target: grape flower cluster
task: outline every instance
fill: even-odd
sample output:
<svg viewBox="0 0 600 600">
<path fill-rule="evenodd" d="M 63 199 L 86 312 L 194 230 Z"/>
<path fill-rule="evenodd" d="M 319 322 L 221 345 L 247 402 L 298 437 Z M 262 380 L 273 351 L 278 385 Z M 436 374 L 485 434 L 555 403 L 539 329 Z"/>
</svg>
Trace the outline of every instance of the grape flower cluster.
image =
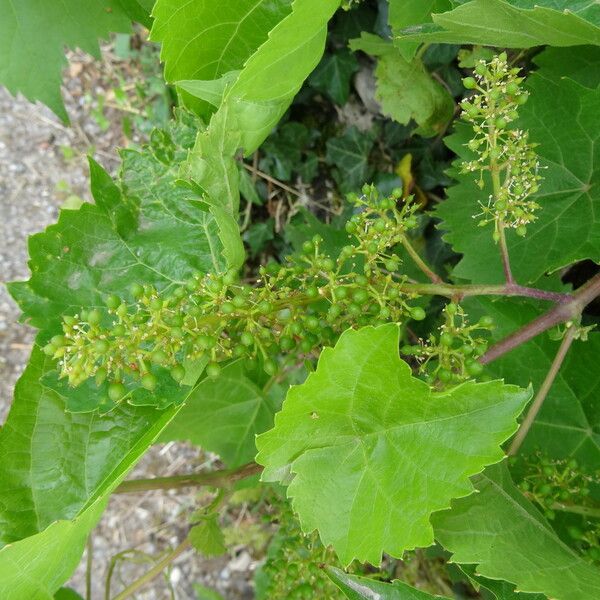
<svg viewBox="0 0 600 600">
<path fill-rule="evenodd" d="M 475 159 L 462 163 L 462 173 L 479 172 L 479 187 L 484 188 L 484 173 L 489 173 L 494 188 L 486 203 L 480 203 L 482 211 L 478 216 L 480 227 L 495 222 L 494 238 L 498 241 L 501 227 L 515 228 L 517 235 L 525 236 L 528 225 L 536 219 L 535 213 L 540 207 L 532 196 L 538 192 L 541 179 L 539 161 L 535 151 L 535 144 L 531 143 L 527 131 L 509 127 L 518 117 L 518 108 L 527 102 L 529 94 L 520 87 L 523 80 L 519 75 L 520 69 L 509 67 L 506 53 L 502 53 L 488 62 L 480 60 L 475 67 L 474 75 L 463 79 L 464 87 L 475 92 L 472 96 L 461 103 L 463 118 L 472 124 L 475 135 L 467 144 L 469 150 L 477 154 Z"/>
<path fill-rule="evenodd" d="M 287 258 L 281 263 L 272 262 L 260 268 L 260 278 L 252 284 L 241 281 L 235 271 L 218 274 L 196 274 L 183 284 L 160 291 L 152 285 L 133 283 L 127 295 L 131 300 L 113 294 L 104 299 L 106 304 L 63 317 L 63 333 L 53 337 L 43 350 L 47 355 L 58 360 L 59 375 L 75 387 L 92 377 L 99 386 L 105 385 L 109 402 L 117 403 L 138 387 L 154 392 L 160 378 L 169 375 L 176 382 L 186 382 L 186 376 L 196 365 L 205 363 L 208 377 L 218 377 L 223 361 L 242 359 L 255 363 L 270 375 L 312 357 L 318 347 L 334 343 L 338 335 L 347 327 L 425 319 L 423 308 L 410 304 L 417 295 L 402 288 L 407 278 L 399 273 L 401 262 L 394 250 L 417 223 L 415 202 L 401 200 L 402 192 L 396 189 L 390 197 L 382 197 L 373 186 L 364 186 L 361 195 L 351 196 L 356 212 L 346 225 L 350 242 L 334 257 L 323 251 L 323 240 L 317 235 L 303 243 L 302 251 Z"/>
</svg>

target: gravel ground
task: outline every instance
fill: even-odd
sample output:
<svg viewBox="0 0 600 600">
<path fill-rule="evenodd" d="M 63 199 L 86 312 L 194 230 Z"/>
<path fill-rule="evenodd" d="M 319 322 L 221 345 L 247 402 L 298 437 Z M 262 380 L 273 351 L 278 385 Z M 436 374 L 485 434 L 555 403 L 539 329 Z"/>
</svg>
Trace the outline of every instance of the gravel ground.
<svg viewBox="0 0 600 600">
<path fill-rule="evenodd" d="M 65 101 L 73 124 L 66 128 L 47 108 L 14 98 L 0 88 L 0 283 L 27 278 L 27 237 L 56 221 L 60 205 L 73 194 L 89 201 L 87 164 L 84 156 L 93 143 L 96 159 L 109 169 L 114 170 L 117 164 L 115 150 L 122 140 L 119 126 L 103 131 L 90 116 L 90 106 L 83 100 L 84 93 L 95 86 L 103 67 L 86 58 L 74 55 Z M 149 569 L 148 555 L 156 557 L 174 547 L 183 539 L 186 523 L 185 516 L 199 503 L 197 494 L 170 491 L 113 497 L 103 518 L 93 535 L 93 576 L 92 599 L 104 599 L 104 579 L 112 556 L 133 549 L 137 560 L 121 561 L 113 578 L 112 594 Z M 133 597 L 143 600 L 175 598 L 182 600 L 194 599 L 193 584 L 199 582 L 218 590 L 227 599 L 253 598 L 249 577 L 257 563 L 245 546 L 239 546 L 230 555 L 207 561 L 189 551 L 180 556 L 166 577 L 158 578 Z M 26 364 L 34 332 L 31 328 L 18 323 L 19 311 L 2 284 L 0 290 L 0 423 L 4 421 L 11 401 L 14 384 Z M 170 444 L 152 449 L 136 468 L 134 475 L 142 478 L 214 467 L 215 457 L 206 457 L 198 449 L 181 444 Z M 85 567 L 83 561 L 70 584 L 81 592 L 85 590 Z M 64 148 L 74 149 L 66 159 Z"/>
</svg>

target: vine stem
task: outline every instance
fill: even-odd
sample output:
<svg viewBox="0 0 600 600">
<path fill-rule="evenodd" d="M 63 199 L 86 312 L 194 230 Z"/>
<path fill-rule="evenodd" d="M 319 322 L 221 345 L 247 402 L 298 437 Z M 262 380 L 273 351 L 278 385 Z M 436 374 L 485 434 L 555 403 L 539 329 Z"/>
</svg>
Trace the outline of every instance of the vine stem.
<svg viewBox="0 0 600 600">
<path fill-rule="evenodd" d="M 563 323 L 580 316 L 584 308 L 600 294 L 600 273 L 593 278 L 571 295 L 571 301 L 558 305 L 491 347 L 480 359 L 481 364 L 487 364 L 502 356 L 508 352 L 558 324 Z"/>
<path fill-rule="evenodd" d="M 408 240 L 406 236 L 403 235 L 401 239 L 401 243 L 417 266 L 434 284 L 442 284 L 443 280 L 429 267 L 416 251 L 412 245 Z"/>
<path fill-rule="evenodd" d="M 504 223 L 501 221 L 498 222 L 499 244 L 503 268 L 507 284 L 514 284 L 514 280 L 511 269 L 508 248 L 506 240 Z"/>
<path fill-rule="evenodd" d="M 516 435 L 512 441 L 508 453 L 509 456 L 515 455 L 520 448 L 528 433 L 552 386 L 558 374 L 566 356 L 575 338 L 576 332 L 576 327 L 572 326 L 567 329 L 558 351 L 544 380 L 534 399 L 532 404 Z"/>
<path fill-rule="evenodd" d="M 556 510 L 563 512 L 568 512 L 585 516 L 595 518 L 600 518 L 600 508 L 566 504 L 558 502 L 554 502 L 550 507 L 551 509 Z"/>
<path fill-rule="evenodd" d="M 146 573 L 127 587 L 112 600 L 124 600 L 129 597 L 160 574 L 166 567 L 191 546 L 189 539 L 188 537 L 171 552 L 158 562 Z"/>
<path fill-rule="evenodd" d="M 164 489 L 177 489 L 185 487 L 196 486 L 226 487 L 235 482 L 246 478 L 258 473 L 262 470 L 261 466 L 255 463 L 250 463 L 236 469 L 228 470 L 222 470 L 210 472 L 175 476 L 144 479 L 136 479 L 124 481 L 115 489 L 114 493 L 120 494 L 125 493 L 135 493 L 153 490 Z"/>
</svg>

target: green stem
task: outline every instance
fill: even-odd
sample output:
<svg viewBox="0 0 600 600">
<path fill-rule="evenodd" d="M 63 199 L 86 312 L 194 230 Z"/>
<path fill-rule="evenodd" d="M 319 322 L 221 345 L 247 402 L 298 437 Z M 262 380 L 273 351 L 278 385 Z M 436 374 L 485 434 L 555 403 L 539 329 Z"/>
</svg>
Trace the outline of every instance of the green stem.
<svg viewBox="0 0 600 600">
<path fill-rule="evenodd" d="M 551 509 L 560 511 L 564 512 L 568 512 L 593 518 L 600 518 L 600 508 L 566 504 L 558 502 L 556 502 L 551 505 Z"/>
<path fill-rule="evenodd" d="M 526 437 L 537 415 L 555 380 L 576 335 L 576 327 L 571 325 L 566 332 L 558 351 L 546 376 L 528 412 L 510 446 L 508 453 L 511 456 L 517 453 Z"/>
<path fill-rule="evenodd" d="M 403 235 L 401 239 L 401 243 L 417 266 L 433 283 L 438 284 L 443 283 L 442 279 L 429 267 L 416 251 L 413 247 L 408 240 L 406 236 Z"/>
<path fill-rule="evenodd" d="M 176 548 L 162 559 L 144 575 L 131 584 L 116 596 L 115 596 L 113 600 L 124 600 L 129 597 L 160 574 L 167 566 L 191 546 L 189 539 L 187 538 Z"/>
<path fill-rule="evenodd" d="M 92 600 L 92 577 L 93 555 L 93 544 L 92 533 L 90 533 L 87 540 L 86 568 L 85 580 L 86 588 L 86 600 Z"/>
<path fill-rule="evenodd" d="M 254 463 L 250 463 L 236 469 L 167 477 L 162 477 L 146 479 L 137 479 L 125 481 L 118 486 L 114 493 L 137 493 L 151 490 L 166 489 L 175 489 L 194 486 L 227 487 L 233 483 L 251 476 L 260 472 L 262 467 Z"/>
</svg>

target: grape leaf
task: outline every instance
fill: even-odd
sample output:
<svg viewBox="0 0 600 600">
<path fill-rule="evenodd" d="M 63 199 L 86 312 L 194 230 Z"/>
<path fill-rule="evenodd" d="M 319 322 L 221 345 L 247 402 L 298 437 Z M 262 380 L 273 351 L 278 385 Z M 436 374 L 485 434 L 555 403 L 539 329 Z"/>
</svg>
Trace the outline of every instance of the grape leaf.
<svg viewBox="0 0 600 600">
<path fill-rule="evenodd" d="M 398 34 L 401 30 L 413 25 L 419 25 L 427 22 L 431 22 L 433 13 L 445 12 L 452 7 L 451 0 L 390 0 L 389 5 L 388 22 L 394 34 Z M 400 50 L 401 53 L 406 60 L 412 60 L 420 42 L 414 42 L 407 40 L 397 39 L 393 42 Z"/>
<path fill-rule="evenodd" d="M 554 458 L 574 457 L 592 470 L 600 469 L 600 415 L 597 399 L 600 388 L 600 373 L 596 366 L 596 360 L 600 353 L 600 333 L 590 333 L 587 342 L 578 341 L 574 342 L 545 401 L 537 418 L 525 439 L 521 452 L 533 452 L 537 448 Z M 510 383 L 525 386 L 531 383 L 535 391 L 540 388 L 561 343 L 550 339 L 549 334 L 542 334 L 485 367 L 486 371 L 495 377 L 503 378 Z M 543 308 L 526 302 L 504 301 L 492 301 L 485 299 L 473 299 L 464 305 L 473 321 L 485 314 L 493 316 L 495 324 L 492 341 L 500 340 L 540 315 Z"/>
<path fill-rule="evenodd" d="M 409 27 L 401 33 L 401 39 L 432 43 L 478 44 L 502 47 L 528 48 L 539 45 L 574 46 L 589 44 L 600 45 L 600 12 L 595 2 L 566 0 L 475 0 L 458 5 L 454 10 L 431 16 L 434 24 L 426 23 L 420 26 Z"/>
<path fill-rule="evenodd" d="M 224 535 L 218 523 L 216 515 L 211 515 L 192 527 L 188 535 L 190 541 L 193 547 L 200 553 L 207 557 L 217 556 L 223 554 L 227 551 L 224 541 Z"/>
<path fill-rule="evenodd" d="M 178 82 L 182 80 L 217 80 L 232 71 L 238 71 L 252 54 L 266 41 L 269 31 L 290 12 L 291 0 L 239 0 L 235 2 L 217 3 L 212 0 L 192 0 L 185 2 L 178 0 L 158 0 L 153 10 L 154 22 L 150 39 L 161 43 L 161 58 L 165 65 L 165 79 L 170 82 Z M 184 94 L 185 103 L 202 111 L 201 105 L 190 104 Z"/>
<path fill-rule="evenodd" d="M 84 600 L 83 597 L 71 588 L 63 587 L 58 590 L 58 591 L 54 596 L 54 600 Z"/>
<path fill-rule="evenodd" d="M 225 367 L 217 379 L 206 379 L 197 386 L 176 418 L 170 423 L 161 436 L 160 441 L 182 440 L 190 441 L 206 450 L 217 453 L 231 469 L 251 461 L 256 453 L 255 436 L 272 427 L 274 413 L 280 407 L 276 397 L 264 393 L 246 374 L 242 363 L 238 361 Z"/>
<path fill-rule="evenodd" d="M 420 59 L 406 60 L 396 46 L 374 35 L 363 32 L 361 38 L 349 41 L 351 49 L 364 51 L 379 58 L 375 72 L 377 84 L 375 97 L 381 105 L 382 113 L 400 123 L 406 125 L 413 118 L 420 127 L 417 132 L 424 136 L 433 136 L 444 130 L 454 113 L 454 102 L 448 91 L 438 82 L 433 79 L 425 69 Z"/>
<path fill-rule="evenodd" d="M 64 55 L 65 45 L 73 49 L 79 48 L 99 59 L 100 53 L 98 38 L 107 39 L 110 32 L 130 32 L 132 18 L 139 19 L 148 15 L 136 0 L 64 0 L 60 2 L 46 2 L 38 0 L 0 0 L 0 61 L 0 82 L 14 95 L 21 93 L 31 101 L 40 100 L 55 112 L 66 123 L 68 118 L 60 93 L 61 71 L 66 62 Z"/>
<path fill-rule="evenodd" d="M 88 535 L 100 516 L 109 494 L 150 445 L 179 408 L 174 406 L 165 411 L 122 405 L 107 415 L 99 417 L 97 413 L 75 414 L 67 412 L 61 398 L 40 383 L 41 376 L 55 367 L 36 344 L 29 364 L 16 386 L 14 402 L 6 422 L 0 431 L 0 580 L 0 597 L 9 600 L 22 600 L 26 598 L 49 598 L 68 579 L 78 563 Z"/>
<path fill-rule="evenodd" d="M 353 54 L 346 49 L 345 49 L 326 55 L 311 75 L 309 79 L 309 83 L 313 88 L 329 97 L 331 100 L 339 105 L 343 105 L 347 102 L 350 92 L 350 84 L 352 75 L 357 71 L 359 66 L 357 61 Z"/>
<path fill-rule="evenodd" d="M 561 542 L 533 505 L 523 497 L 512 481 L 504 463 L 489 468 L 475 479 L 478 493 L 465 498 L 454 500 L 451 509 L 436 514 L 432 517 L 436 538 L 453 554 L 452 560 L 459 563 L 476 564 L 478 573 L 491 579 L 502 579 L 516 584 L 519 591 L 545 594 L 557 600 L 588 600 L 596 597 L 600 586 L 600 570 L 587 563 Z"/>
<path fill-rule="evenodd" d="M 529 226 L 527 236 L 521 239 L 511 230 L 506 234 L 514 277 L 522 283 L 536 281 L 544 274 L 585 258 L 600 261 L 600 194 L 597 144 L 600 127 L 600 114 L 597 109 L 600 99 L 600 88 L 588 88 L 562 75 L 560 66 L 545 60 L 541 54 L 544 67 L 529 77 L 527 87 L 531 95 L 529 102 L 522 108 L 517 127 L 529 131 L 532 142 L 539 144 L 536 150 L 543 168 L 541 188 L 536 198 L 541 207 L 537 214 L 538 220 Z M 458 175 L 456 167 L 453 173 L 459 183 L 449 189 L 447 200 L 438 206 L 435 213 L 442 221 L 440 228 L 448 232 L 444 237 L 463 258 L 453 272 L 456 277 L 481 283 L 497 283 L 504 280 L 499 251 L 492 239 L 491 227 L 479 227 L 473 216 L 481 212 L 479 202 L 486 203 L 492 187 L 488 179 L 483 191 L 477 187 L 474 174 Z M 458 154 L 461 160 L 471 156 L 464 145 L 471 136 L 466 126 L 461 126 L 447 140 L 448 146 Z"/>
<path fill-rule="evenodd" d="M 322 352 L 316 372 L 311 374 L 303 385 L 291 388 L 273 429 L 257 437 L 257 462 L 265 466 L 263 481 L 283 481 L 291 475 L 288 495 L 305 531 L 318 529 L 324 544 L 333 546 L 343 563 L 348 564 L 354 559 L 379 564 L 383 551 L 399 558 L 405 550 L 433 544 L 433 534 L 429 519 L 431 513 L 449 505 L 450 498 L 468 495 L 473 489 L 468 477 L 504 457 L 499 445 L 516 430 L 516 418 L 530 397 L 529 392 L 497 381 L 483 384 L 467 383 L 444 393 L 432 393 L 428 385 L 412 376 L 410 367 L 398 357 L 399 329 L 396 324 L 345 331 L 333 349 L 328 347 Z"/>
<path fill-rule="evenodd" d="M 496 600 L 547 600 L 546 596 L 542 594 L 526 594 L 517 592 L 514 585 L 505 581 L 494 579 L 490 579 L 477 575 L 475 565 L 459 565 L 460 569 L 474 585 L 478 589 L 483 588 L 491 593 Z"/>
<path fill-rule="evenodd" d="M 443 598 L 440 596 L 434 596 L 430 594 L 416 589 L 400 581 L 395 581 L 392 583 L 387 583 L 363 577 L 348 574 L 341 570 L 334 567 L 329 567 L 326 572 L 330 578 L 339 588 L 349 600 L 431 600 L 435 598 Z"/>
</svg>

